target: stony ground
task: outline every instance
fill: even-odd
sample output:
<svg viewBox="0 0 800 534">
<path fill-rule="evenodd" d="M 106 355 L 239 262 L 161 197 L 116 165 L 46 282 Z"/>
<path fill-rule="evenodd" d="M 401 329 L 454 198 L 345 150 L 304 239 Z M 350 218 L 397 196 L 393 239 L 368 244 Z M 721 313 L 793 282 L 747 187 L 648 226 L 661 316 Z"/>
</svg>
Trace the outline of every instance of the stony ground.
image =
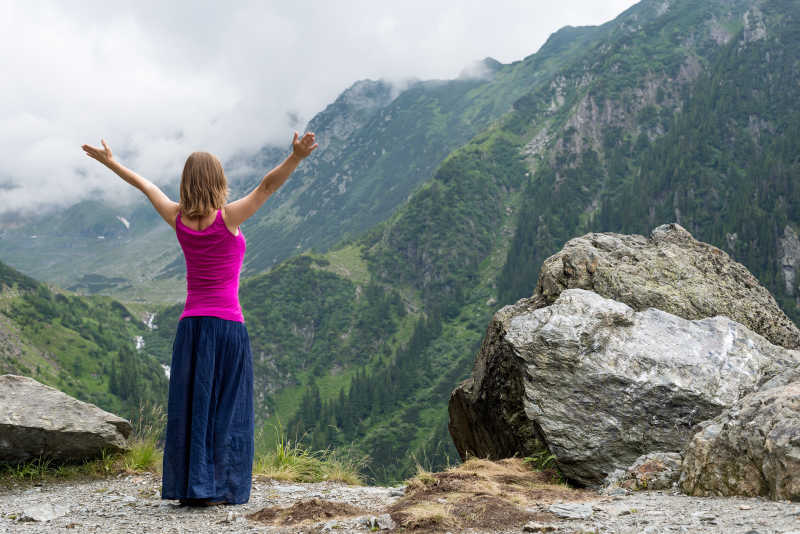
<svg viewBox="0 0 800 534">
<path fill-rule="evenodd" d="M 335 483 L 288 483 L 265 479 L 254 479 L 250 501 L 246 504 L 200 508 L 184 507 L 160 498 L 160 477 L 151 473 L 84 482 L 50 483 L 40 486 L 24 485 L 0 491 L 0 532 L 45 533 L 165 533 L 338 532 L 403 531 L 386 511 L 404 495 L 404 488 L 356 487 Z M 800 503 L 774 502 L 751 498 L 695 498 L 664 492 L 640 492 L 615 496 L 593 494 L 579 502 L 569 502 L 560 507 L 544 501 L 527 509 L 539 519 L 526 524 L 488 530 L 469 529 L 461 531 L 475 534 L 535 532 L 594 533 L 717 533 L 800 534 Z M 441 529 L 419 530 L 415 532 L 448 532 Z M 575 515 L 584 519 L 567 519 L 565 515 Z"/>
</svg>

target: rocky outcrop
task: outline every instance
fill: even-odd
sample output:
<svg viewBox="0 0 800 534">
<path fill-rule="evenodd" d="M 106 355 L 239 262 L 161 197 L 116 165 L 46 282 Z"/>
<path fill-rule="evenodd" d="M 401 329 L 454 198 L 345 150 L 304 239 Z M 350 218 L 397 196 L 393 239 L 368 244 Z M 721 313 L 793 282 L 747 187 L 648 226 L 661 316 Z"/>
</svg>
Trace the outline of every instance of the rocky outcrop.
<svg viewBox="0 0 800 534">
<path fill-rule="evenodd" d="M 693 437 L 685 452 L 680 481 L 681 489 L 692 496 L 728 495 L 763 496 L 775 499 L 800 501 L 800 380 L 783 385 L 767 389 L 748 395 L 717 417 L 702 424 L 702 430 Z"/>
<path fill-rule="evenodd" d="M 626 468 L 641 455 L 651 451 L 680 451 L 692 437 L 694 425 L 715 416 L 783 370 L 800 363 L 800 353 L 775 346 L 747 328 L 723 316 L 691 321 L 653 308 L 638 313 L 629 306 L 580 288 L 564 290 L 552 305 L 531 311 L 508 306 L 495 315 L 495 331 L 503 334 L 495 343 L 507 346 L 523 386 L 521 400 L 526 416 L 556 458 L 561 472 L 570 479 L 586 485 L 596 485 L 616 469 Z"/>
<path fill-rule="evenodd" d="M 0 376 L 0 462 L 17 463 L 41 456 L 59 461 L 76 460 L 97 457 L 103 448 L 113 452 L 128 449 L 127 439 L 133 430 L 128 421 L 88 403 L 77 400 L 58 390 L 27 377 L 6 374 Z"/>
<path fill-rule="evenodd" d="M 782 311 L 773 297 L 743 265 L 733 260 L 721 249 L 697 240 L 680 225 L 673 223 L 656 227 L 649 237 L 611 233 L 592 233 L 569 240 L 561 251 L 545 260 L 541 268 L 537 286 L 532 297 L 524 300 L 526 307 L 537 308 L 551 304 L 565 288 L 579 288 L 591 290 L 601 295 L 627 304 L 638 311 L 653 307 L 687 319 L 696 319 L 724 315 L 746 326 L 775 344 L 790 348 L 800 348 L 800 330 Z"/>
<path fill-rule="evenodd" d="M 797 359 L 799 353 L 783 349 L 800 346 L 800 332 L 748 270 L 716 247 L 697 241 L 677 223 L 654 228 L 649 237 L 596 232 L 568 241 L 562 251 L 544 261 L 534 295 L 498 311 L 490 323 L 470 376 L 450 394 L 450 434 L 462 458 L 471 455 L 496 459 L 516 455 L 531 455 L 549 446 L 568 478 L 593 485 L 615 469 L 628 467 L 638 456 L 654 451 L 679 451 L 692 436 L 693 425 L 715 416 Z M 553 309 L 554 302 L 570 287 L 592 291 L 574 292 Z"/>
</svg>

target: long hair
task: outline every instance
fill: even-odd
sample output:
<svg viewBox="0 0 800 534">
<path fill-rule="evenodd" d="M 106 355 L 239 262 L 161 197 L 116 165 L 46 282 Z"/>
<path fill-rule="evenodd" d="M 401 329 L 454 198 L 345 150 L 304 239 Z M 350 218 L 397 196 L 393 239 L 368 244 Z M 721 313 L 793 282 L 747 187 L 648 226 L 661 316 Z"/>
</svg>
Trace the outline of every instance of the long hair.
<svg viewBox="0 0 800 534">
<path fill-rule="evenodd" d="M 187 159 L 183 170 L 180 187 L 180 194 L 179 207 L 183 215 L 189 218 L 194 218 L 204 216 L 223 207 L 229 194 L 229 190 L 226 178 L 221 163 L 217 157 L 207 152 L 193 152 Z"/>
</svg>

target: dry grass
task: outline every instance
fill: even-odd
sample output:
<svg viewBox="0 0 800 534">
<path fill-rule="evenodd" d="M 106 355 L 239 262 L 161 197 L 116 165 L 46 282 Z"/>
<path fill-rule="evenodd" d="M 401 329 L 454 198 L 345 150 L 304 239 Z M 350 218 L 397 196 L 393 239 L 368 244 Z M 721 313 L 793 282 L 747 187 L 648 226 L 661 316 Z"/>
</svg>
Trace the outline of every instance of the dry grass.
<svg viewBox="0 0 800 534">
<path fill-rule="evenodd" d="M 364 481 L 360 472 L 368 459 L 352 454 L 352 450 L 343 448 L 339 450 L 327 449 L 319 451 L 313 451 L 302 445 L 300 440 L 291 441 L 283 432 L 279 426 L 276 430 L 276 438 L 273 448 L 255 458 L 253 468 L 253 475 L 283 481 L 306 482 L 337 481 L 352 485 L 363 485 Z"/>
<path fill-rule="evenodd" d="M 312 522 L 325 521 L 333 518 L 350 517 L 368 514 L 369 511 L 346 503 L 330 501 L 316 498 L 295 502 L 289 507 L 267 507 L 245 516 L 249 519 L 272 525 L 294 525 Z"/>
<path fill-rule="evenodd" d="M 407 481 L 405 495 L 386 510 L 401 528 L 418 532 L 442 532 L 469 528 L 492 529 L 504 529 L 520 527 L 529 521 L 558 522 L 558 518 L 545 511 L 547 505 L 558 502 L 591 500 L 597 498 L 593 492 L 571 488 L 564 483 L 552 483 L 559 478 L 553 469 L 533 470 L 522 459 L 514 458 L 493 461 L 477 458 L 471 458 L 461 464 L 441 472 L 431 472 L 418 467 L 418 474 Z"/>
</svg>

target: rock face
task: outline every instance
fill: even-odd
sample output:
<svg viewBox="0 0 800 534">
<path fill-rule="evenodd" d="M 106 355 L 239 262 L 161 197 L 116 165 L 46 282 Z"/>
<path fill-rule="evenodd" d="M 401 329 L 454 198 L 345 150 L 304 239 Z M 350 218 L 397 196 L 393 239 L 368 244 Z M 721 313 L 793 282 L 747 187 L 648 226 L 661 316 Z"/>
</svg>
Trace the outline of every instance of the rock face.
<svg viewBox="0 0 800 534">
<path fill-rule="evenodd" d="M 797 357 L 797 353 L 773 346 L 769 341 L 788 348 L 800 347 L 800 332 L 747 269 L 716 247 L 697 241 L 678 224 L 665 224 L 654 229 L 649 237 L 596 232 L 568 241 L 562 251 L 544 261 L 534 295 L 498 311 L 488 327 L 470 376 L 451 393 L 449 431 L 463 460 L 468 455 L 495 458 L 533 454 L 548 446 L 574 479 L 597 485 L 607 470 L 627 467 L 640 455 L 654 451 L 677 451 L 689 440 L 691 426 L 716 415 L 782 369 L 772 358 L 786 362 Z M 600 305 L 595 318 L 589 303 L 603 301 L 592 298 L 561 315 L 551 318 L 552 310 L 535 316 L 536 311 L 550 306 L 569 288 L 585 289 L 618 302 Z M 694 364 L 715 359 L 719 365 L 732 365 L 733 373 L 706 365 L 697 377 Z M 613 411 L 595 418 L 595 400 L 611 409 L 627 411 L 621 421 Z M 625 338 L 634 330 L 630 321 L 650 324 L 638 334 L 640 346 Z M 597 361 L 596 376 L 573 377 L 574 371 Z M 565 413 L 542 420 L 542 403 Z M 677 318 L 699 319 L 724 315 L 734 322 L 720 317 L 690 326 Z M 698 335 L 701 345 L 689 348 L 685 334 Z M 595 454 L 600 465 L 586 469 L 587 454 Z M 698 392 L 690 380 L 700 381 L 701 376 L 710 381 Z M 745 361 L 750 342 L 755 343 L 751 362 Z M 537 334 L 522 332 L 522 327 L 543 329 Z M 626 351 L 639 355 L 635 360 L 625 360 Z M 588 417 L 579 423 L 573 408 Z M 609 447 L 613 446 L 624 450 L 620 457 Z M 631 427 L 636 416 L 644 419 Z M 606 434 L 593 435 L 596 427 Z"/>
<path fill-rule="evenodd" d="M 127 440 L 133 429 L 128 421 L 88 403 L 77 400 L 49 386 L 44 385 L 31 378 L 14 375 L 0 375 L 0 462 L 15 463 L 42 456 L 56 460 L 77 460 L 98 456 L 103 448 L 113 451 L 128 450 Z"/>
<path fill-rule="evenodd" d="M 776 344 L 788 348 L 800 348 L 800 331 L 782 311 L 772 296 L 743 265 L 733 260 L 723 251 L 709 244 L 696 240 L 680 225 L 673 223 L 656 227 L 649 237 L 608 233 L 591 233 L 568 241 L 560 252 L 548 258 L 542 265 L 537 286 L 532 297 L 526 300 L 528 307 L 537 308 L 551 304 L 565 288 L 579 288 L 591 290 L 601 295 L 627 304 L 638 311 L 652 307 L 689 319 L 724 315 L 742 324 Z"/>
<path fill-rule="evenodd" d="M 702 430 L 695 435 L 685 451 L 680 481 L 681 490 L 696 496 L 729 495 L 764 496 L 774 499 L 800 500 L 800 380 L 784 385 L 763 390 L 744 397 L 731 408 L 712 420 L 703 423 Z"/>
<path fill-rule="evenodd" d="M 652 451 L 679 451 L 691 439 L 693 425 L 715 416 L 783 370 L 800 363 L 800 353 L 775 346 L 742 325 L 722 316 L 690 321 L 654 308 L 639 312 L 624 304 L 581 289 L 564 290 L 552 305 L 528 312 L 507 306 L 495 316 L 503 339 L 499 341 L 510 347 L 523 382 L 522 404 L 527 417 L 555 457 L 564 476 L 586 485 L 597 485 L 614 469 L 626 468 L 642 454 Z"/>
</svg>

